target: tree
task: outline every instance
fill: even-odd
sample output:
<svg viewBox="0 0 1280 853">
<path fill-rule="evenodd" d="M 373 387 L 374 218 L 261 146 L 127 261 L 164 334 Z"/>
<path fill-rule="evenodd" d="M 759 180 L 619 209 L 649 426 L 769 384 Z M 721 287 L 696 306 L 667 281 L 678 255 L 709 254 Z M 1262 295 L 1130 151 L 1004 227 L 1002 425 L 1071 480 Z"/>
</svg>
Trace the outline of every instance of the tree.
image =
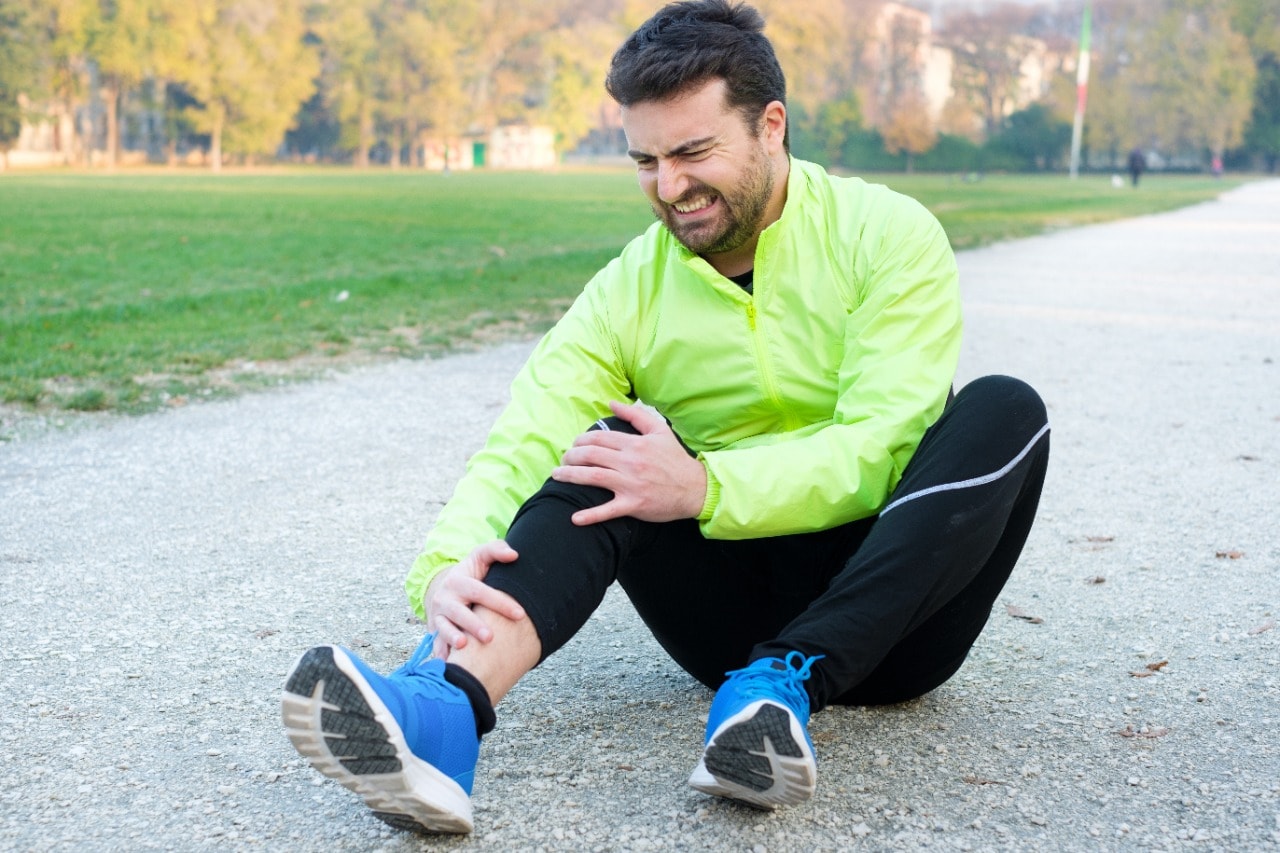
<svg viewBox="0 0 1280 853">
<path fill-rule="evenodd" d="M 52 99 L 56 116 L 55 141 L 65 165 L 82 158 L 88 163 L 90 154 L 88 145 L 78 127 L 77 113 L 85 98 L 86 82 L 89 76 L 88 62 L 85 55 L 90 21 L 96 10 L 96 0 L 44 0 L 38 5 L 40 26 L 43 31 L 42 40 L 45 48 L 46 78 L 43 88 Z"/>
<path fill-rule="evenodd" d="M 894 155 L 905 152 L 907 173 L 913 173 L 915 156 L 931 150 L 937 142 L 938 136 L 937 131 L 928 114 L 928 106 L 923 94 L 917 90 L 903 93 L 897 100 L 887 121 L 880 130 L 886 152 Z"/>
<path fill-rule="evenodd" d="M 165 58 L 161 72 L 182 83 L 202 107 L 192 115 L 197 126 L 210 134 L 211 168 L 220 170 L 224 151 L 250 156 L 274 150 L 302 104 L 311 96 L 319 64 L 314 48 L 305 42 L 306 33 L 300 0 L 169 0 L 167 22 L 185 49 Z"/>
<path fill-rule="evenodd" d="M 1248 149 L 1267 164 L 1268 171 L 1274 172 L 1280 155 L 1280 7 L 1271 0 L 1234 0 L 1232 15 L 1233 28 L 1247 37 L 1257 71 L 1252 110 L 1244 139 Z"/>
<path fill-rule="evenodd" d="M 369 166 L 369 153 L 376 140 L 374 116 L 377 96 L 376 72 L 380 47 L 377 29 L 382 0 L 321 0 L 311 8 L 312 30 L 320 39 L 323 58 L 323 89 L 336 108 L 341 125 L 339 140 L 343 146 L 354 150 L 354 162 L 357 167 L 363 168 Z"/>
<path fill-rule="evenodd" d="M 849 140 L 863 128 L 863 119 L 860 105 L 856 91 L 850 89 L 840 97 L 827 101 L 820 106 L 814 131 L 828 165 L 850 165 L 842 163 L 843 153 Z"/>
<path fill-rule="evenodd" d="M 428 18 L 421 5 L 410 0 L 383 0 L 375 17 L 375 31 L 380 36 L 378 58 L 374 66 L 374 115 L 388 142 L 389 161 L 394 169 L 402 165 L 402 151 L 408 142 L 415 139 L 425 120 L 437 78 L 446 75 L 451 57 L 452 35 L 442 26 Z"/>
<path fill-rule="evenodd" d="M 1157 146 L 1170 154 L 1198 157 L 1206 150 L 1218 154 L 1241 141 L 1251 107 L 1256 70 L 1245 38 L 1233 29 L 1227 0 L 1106 0 L 1097 7 L 1097 86 L 1091 86 L 1090 113 L 1085 132 L 1088 143 L 1119 152 L 1134 144 Z"/>
<path fill-rule="evenodd" d="M 41 36 L 34 10 L 26 0 L 0 0 L 0 169 L 8 166 L 8 152 L 20 136 L 23 118 L 23 103 L 31 94 L 37 83 L 35 71 Z"/>
<path fill-rule="evenodd" d="M 540 109 L 546 98 L 546 76 L 542 71 L 543 56 L 539 48 L 540 42 L 559 25 L 567 10 L 574 8 L 573 0 L 440 0 L 441 19 L 457 39 L 460 47 L 456 61 L 467 110 L 468 123 L 480 129 L 490 129 L 503 121 L 525 121 Z"/>
<path fill-rule="evenodd" d="M 1069 123 L 1055 117 L 1051 109 L 1043 104 L 1034 104 L 1009 116 L 1001 133 L 991 141 L 991 145 L 998 150 L 1006 152 L 1021 163 L 1021 167 L 1027 170 L 1051 170 L 1057 167 L 1069 145 L 1072 131 Z"/>
<path fill-rule="evenodd" d="M 1155 124 L 1163 143 L 1193 151 L 1206 149 L 1219 158 L 1227 148 L 1240 144 L 1250 114 L 1256 69 L 1246 39 L 1232 28 L 1227 0 L 1182 0 L 1157 19 L 1153 34 L 1158 44 L 1165 44 L 1159 77 L 1152 82 L 1153 97 L 1150 106 L 1155 112 Z"/>
<path fill-rule="evenodd" d="M 120 136 L 119 125 L 119 111 L 122 94 L 140 84 L 153 70 L 150 38 L 159 22 L 159 10 L 151 0 L 98 0 L 91 8 L 86 20 L 86 54 L 97 66 L 102 98 L 106 108 L 106 162 L 113 168 L 118 162 Z"/>
<path fill-rule="evenodd" d="M 1268 171 L 1274 173 L 1280 154 L 1280 57 L 1274 54 L 1268 54 L 1259 61 L 1252 112 L 1245 136 L 1245 143 L 1264 160 Z"/>
<path fill-rule="evenodd" d="M 1023 65 L 1036 47 L 1036 42 L 1020 34 L 1030 21 L 1030 12 L 1023 6 L 1004 4 L 987 13 L 963 12 L 949 19 L 940 41 L 951 50 L 954 59 L 953 86 L 959 96 L 968 99 L 982 117 L 988 138 L 999 131 L 1005 116 L 1011 112 L 1015 104 Z"/>
<path fill-rule="evenodd" d="M 571 27 L 558 27 L 549 37 L 544 46 L 548 79 L 545 119 L 556 130 L 556 148 L 562 153 L 575 147 L 590 131 L 594 125 L 609 61 L 617 41 L 615 26 L 602 20 L 580 22 Z"/>
</svg>

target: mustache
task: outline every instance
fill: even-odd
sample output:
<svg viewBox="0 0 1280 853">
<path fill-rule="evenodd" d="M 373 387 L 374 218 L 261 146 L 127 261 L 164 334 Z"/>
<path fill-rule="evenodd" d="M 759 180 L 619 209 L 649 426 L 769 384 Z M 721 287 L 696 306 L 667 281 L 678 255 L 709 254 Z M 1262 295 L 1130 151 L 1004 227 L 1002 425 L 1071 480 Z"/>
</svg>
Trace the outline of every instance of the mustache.
<svg viewBox="0 0 1280 853">
<path fill-rule="evenodd" d="M 701 196 L 708 196 L 714 199 L 722 198 L 721 194 L 704 184 L 699 183 L 690 187 L 678 198 L 670 202 L 663 202 L 665 207 L 673 207 L 680 204 L 685 204 Z"/>
</svg>

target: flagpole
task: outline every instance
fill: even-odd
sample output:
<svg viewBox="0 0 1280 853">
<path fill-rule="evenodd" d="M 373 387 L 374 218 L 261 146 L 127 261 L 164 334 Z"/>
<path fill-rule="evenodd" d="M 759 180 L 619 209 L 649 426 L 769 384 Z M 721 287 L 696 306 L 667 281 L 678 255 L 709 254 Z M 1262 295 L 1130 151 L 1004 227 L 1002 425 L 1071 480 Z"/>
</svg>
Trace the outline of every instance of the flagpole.
<svg viewBox="0 0 1280 853">
<path fill-rule="evenodd" d="M 1079 169 L 1082 131 L 1087 96 L 1090 56 L 1091 0 L 1085 0 L 1083 15 L 1077 73 L 1077 100 L 1073 126 L 1070 166 L 1070 178 L 1077 179 Z"/>
</svg>

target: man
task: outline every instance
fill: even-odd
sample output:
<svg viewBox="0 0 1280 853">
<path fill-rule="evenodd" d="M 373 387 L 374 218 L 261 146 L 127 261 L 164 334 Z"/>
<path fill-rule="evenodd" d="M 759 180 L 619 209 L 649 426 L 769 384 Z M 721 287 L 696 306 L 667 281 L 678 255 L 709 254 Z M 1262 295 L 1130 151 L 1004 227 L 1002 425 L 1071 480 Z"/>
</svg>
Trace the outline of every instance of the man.
<svg viewBox="0 0 1280 853">
<path fill-rule="evenodd" d="M 618 102 L 640 185 L 659 220 L 599 273 L 536 350 L 512 385 L 512 399 L 443 511 L 407 581 L 411 604 L 433 630 L 404 667 L 384 678 L 341 647 L 321 646 L 304 654 L 285 683 L 284 715 L 291 740 L 317 768 L 363 796 L 380 818 L 405 829 L 462 832 L 471 830 L 470 794 L 481 736 L 495 726 L 494 707 L 521 676 L 563 645 L 584 623 L 615 579 L 674 661 L 716 691 L 692 787 L 764 808 L 801 802 L 815 790 L 816 764 L 806 721 L 827 703 L 897 703 L 933 689 L 959 669 L 1012 569 L 1034 518 L 1049 449 L 1044 407 L 1027 385 L 1004 377 L 977 380 L 949 401 L 961 334 L 955 257 L 936 219 L 912 200 L 855 179 L 838 179 L 789 155 L 784 79 L 755 10 L 721 0 L 669 4 L 632 35 L 613 58 L 606 88 Z"/>
<path fill-rule="evenodd" d="M 1142 173 L 1146 170 L 1147 164 L 1145 156 L 1140 147 L 1134 147 L 1128 155 L 1127 166 L 1131 179 L 1131 185 L 1136 188 L 1139 184 Z"/>
</svg>

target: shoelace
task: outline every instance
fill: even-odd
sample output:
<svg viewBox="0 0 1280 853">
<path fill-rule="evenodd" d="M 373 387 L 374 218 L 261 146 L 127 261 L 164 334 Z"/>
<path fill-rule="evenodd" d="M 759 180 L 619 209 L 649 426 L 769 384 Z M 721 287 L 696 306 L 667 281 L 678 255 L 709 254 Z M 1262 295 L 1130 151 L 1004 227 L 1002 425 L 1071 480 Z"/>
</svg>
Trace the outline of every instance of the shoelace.
<svg viewBox="0 0 1280 853">
<path fill-rule="evenodd" d="M 790 651 L 783 660 L 786 669 L 778 669 L 754 664 L 745 668 L 728 672 L 728 676 L 736 681 L 735 688 L 739 694 L 751 698 L 771 698 L 781 693 L 792 707 L 798 709 L 808 709 L 810 702 L 809 697 L 802 684 L 809 677 L 812 665 L 826 655 L 818 655 L 807 658 L 799 651 Z"/>
<path fill-rule="evenodd" d="M 423 663 L 433 659 L 435 631 L 425 635 L 419 645 L 404 664 L 391 675 L 394 676 L 414 674 Z"/>
</svg>

